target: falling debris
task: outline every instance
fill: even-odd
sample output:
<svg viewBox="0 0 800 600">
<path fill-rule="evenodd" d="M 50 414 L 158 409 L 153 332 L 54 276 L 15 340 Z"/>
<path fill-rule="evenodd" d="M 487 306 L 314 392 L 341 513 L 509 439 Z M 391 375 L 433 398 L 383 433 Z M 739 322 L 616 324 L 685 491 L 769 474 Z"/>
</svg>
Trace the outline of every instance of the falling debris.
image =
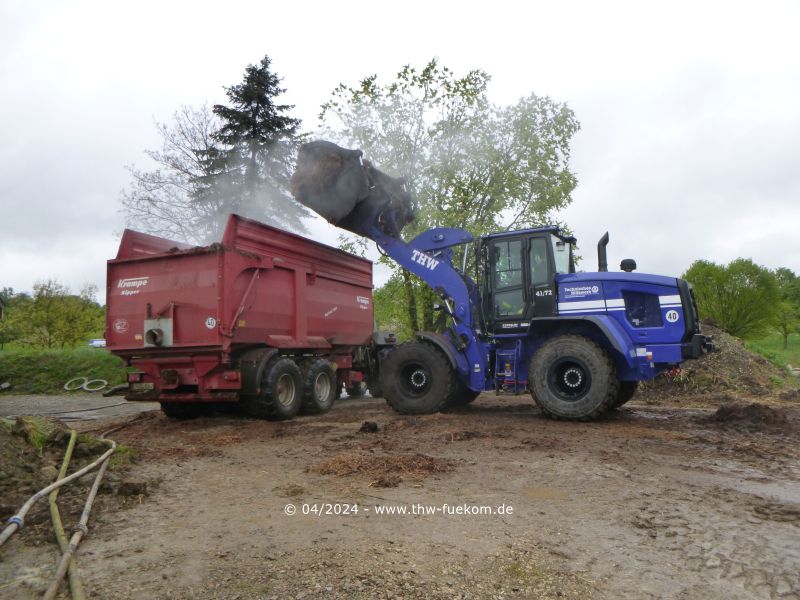
<svg viewBox="0 0 800 600">
<path fill-rule="evenodd" d="M 315 141 L 303 145 L 299 148 L 296 169 L 291 179 L 290 188 L 292 194 L 297 201 L 316 212 L 333 224 L 362 235 L 372 226 L 393 237 L 399 237 L 401 229 L 414 219 L 414 207 L 412 198 L 403 179 L 391 177 L 377 169 L 367 160 L 362 160 L 362 151 L 346 149 L 327 141 Z"/>
</svg>

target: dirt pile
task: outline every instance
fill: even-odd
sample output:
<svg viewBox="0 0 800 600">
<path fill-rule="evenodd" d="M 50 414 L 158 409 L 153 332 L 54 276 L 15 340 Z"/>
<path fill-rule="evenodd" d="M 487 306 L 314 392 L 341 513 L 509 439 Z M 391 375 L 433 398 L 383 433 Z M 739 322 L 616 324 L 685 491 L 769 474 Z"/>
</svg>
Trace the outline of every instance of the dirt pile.
<svg viewBox="0 0 800 600">
<path fill-rule="evenodd" d="M 766 405 L 754 403 L 748 404 L 733 403 L 720 406 L 712 417 L 713 420 L 719 422 L 734 422 L 748 424 L 783 424 L 787 422 L 787 417 L 784 411 Z"/>
<path fill-rule="evenodd" d="M 369 478 L 373 487 L 396 487 L 402 480 L 402 476 L 411 476 L 417 478 L 422 478 L 431 474 L 448 472 L 453 470 L 456 464 L 452 461 L 433 457 L 419 453 L 377 455 L 362 453 L 347 452 L 338 455 L 318 465 L 308 468 L 307 472 L 325 475 L 347 476 L 354 475 L 361 475 Z"/>
<path fill-rule="evenodd" d="M 689 360 L 682 363 L 680 373 L 676 375 L 662 374 L 652 381 L 640 384 L 636 397 L 637 401 L 652 402 L 656 403 L 675 399 L 679 400 L 695 396 L 702 396 L 712 404 L 728 401 L 739 395 L 760 397 L 771 395 L 787 382 L 787 374 L 760 355 L 747 349 L 742 341 L 711 325 L 703 324 L 703 332 L 713 337 L 715 351 L 694 360 Z M 797 385 L 793 380 L 789 380 L 788 385 Z M 784 393 L 787 400 L 793 395 Z"/>
</svg>

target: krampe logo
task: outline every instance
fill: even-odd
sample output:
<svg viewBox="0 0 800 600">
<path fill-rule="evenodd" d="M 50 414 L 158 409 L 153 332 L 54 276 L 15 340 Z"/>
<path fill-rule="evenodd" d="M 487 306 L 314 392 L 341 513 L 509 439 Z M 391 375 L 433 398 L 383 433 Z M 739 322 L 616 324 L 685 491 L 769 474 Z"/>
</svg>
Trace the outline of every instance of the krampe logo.
<svg viewBox="0 0 800 600">
<path fill-rule="evenodd" d="M 120 279 L 118 283 L 118 288 L 132 288 L 136 289 L 145 286 L 149 283 L 149 276 L 143 276 L 145 277 L 128 278 Z"/>
</svg>

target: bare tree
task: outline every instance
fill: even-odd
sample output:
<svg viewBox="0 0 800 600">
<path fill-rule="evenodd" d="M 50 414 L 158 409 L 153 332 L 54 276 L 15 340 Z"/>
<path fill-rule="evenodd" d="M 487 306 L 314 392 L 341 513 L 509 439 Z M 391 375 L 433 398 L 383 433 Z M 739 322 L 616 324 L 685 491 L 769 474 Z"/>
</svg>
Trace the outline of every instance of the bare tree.
<svg viewBox="0 0 800 600">
<path fill-rule="evenodd" d="M 175 113 L 172 123 L 155 123 L 162 140 L 161 150 L 146 150 L 146 154 L 156 165 L 155 170 L 142 170 L 132 165 L 127 168 L 133 178 L 131 188 L 122 192 L 122 202 L 128 226 L 160 236 L 194 243 L 202 243 L 219 237 L 219 215 L 225 209 L 222 195 L 204 193 L 208 180 L 214 176 L 214 157 L 219 153 L 213 136 L 220 126 L 220 122 L 207 105 L 197 108 L 183 106 Z"/>
</svg>

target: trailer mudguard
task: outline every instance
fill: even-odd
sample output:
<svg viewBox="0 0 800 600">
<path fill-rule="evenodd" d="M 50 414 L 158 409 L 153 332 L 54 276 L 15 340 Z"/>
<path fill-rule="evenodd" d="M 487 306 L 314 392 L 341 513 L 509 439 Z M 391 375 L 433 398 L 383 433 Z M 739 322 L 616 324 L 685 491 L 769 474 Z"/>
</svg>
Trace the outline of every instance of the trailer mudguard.
<svg viewBox="0 0 800 600">
<path fill-rule="evenodd" d="M 239 368 L 241 372 L 242 382 L 241 393 L 247 395 L 256 395 L 260 393 L 260 389 L 263 373 L 266 365 L 274 356 L 278 354 L 279 350 L 274 348 L 257 348 L 248 351 L 243 354 L 239 361 Z"/>
</svg>

